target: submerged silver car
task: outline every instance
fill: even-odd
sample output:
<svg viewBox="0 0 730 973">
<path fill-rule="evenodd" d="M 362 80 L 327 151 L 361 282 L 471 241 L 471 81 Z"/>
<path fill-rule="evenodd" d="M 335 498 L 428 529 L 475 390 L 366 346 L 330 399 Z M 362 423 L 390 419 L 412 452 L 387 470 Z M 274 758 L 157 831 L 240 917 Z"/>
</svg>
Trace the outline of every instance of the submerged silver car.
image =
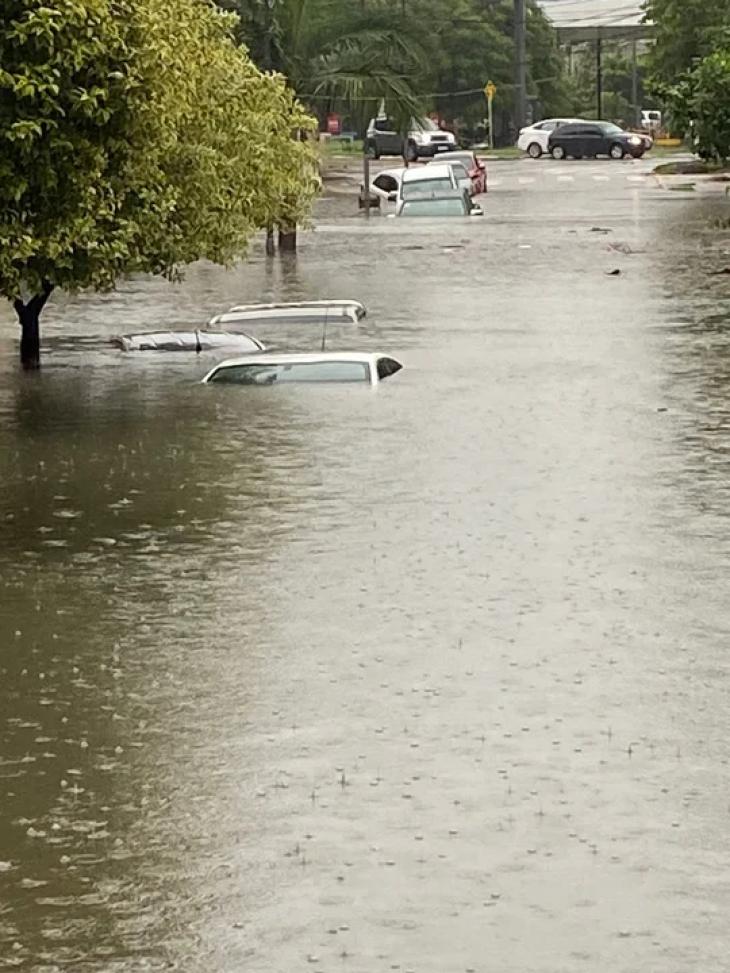
<svg viewBox="0 0 730 973">
<path fill-rule="evenodd" d="M 262 351 L 266 348 L 260 341 L 244 333 L 211 332 L 200 330 L 192 331 L 162 331 L 139 333 L 118 336 L 111 339 L 113 344 L 128 352 L 163 351 L 175 351 L 198 352 L 220 349 L 238 350 L 242 352 L 253 352 Z"/>
</svg>

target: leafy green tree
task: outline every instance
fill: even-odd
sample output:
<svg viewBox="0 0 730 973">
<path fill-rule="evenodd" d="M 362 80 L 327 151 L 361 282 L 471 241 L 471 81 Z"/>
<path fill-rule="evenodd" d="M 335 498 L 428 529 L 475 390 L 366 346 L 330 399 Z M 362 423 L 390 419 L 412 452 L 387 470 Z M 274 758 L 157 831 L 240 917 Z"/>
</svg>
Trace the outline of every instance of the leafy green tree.
<svg viewBox="0 0 730 973">
<path fill-rule="evenodd" d="M 730 24 L 730 0 L 645 0 L 646 17 L 656 25 L 655 42 L 651 57 L 651 70 L 655 86 L 661 90 L 665 85 L 674 85 L 682 74 L 690 70 L 703 58 L 718 48 L 721 36 Z"/>
<path fill-rule="evenodd" d="M 685 75 L 676 85 L 667 87 L 665 93 L 674 123 L 680 131 L 691 133 L 695 148 L 701 157 L 724 165 L 730 157 L 730 47 L 714 52 L 701 60 L 692 72 Z"/>
<path fill-rule="evenodd" d="M 244 39 L 258 64 L 282 71 L 300 96 L 321 118 L 330 110 L 342 110 L 361 131 L 383 98 L 390 114 L 407 118 L 419 111 L 436 109 L 450 119 L 473 125 L 484 118 L 486 107 L 482 89 L 489 78 L 498 84 L 496 107 L 511 112 L 514 96 L 513 0 L 220 0 L 240 12 Z M 555 32 L 537 3 L 528 3 L 528 90 L 544 111 L 564 111 L 567 99 L 563 67 Z"/>
<path fill-rule="evenodd" d="M 223 0 L 240 14 L 242 37 L 260 67 L 281 72 L 300 98 L 322 119 L 332 109 L 348 111 L 359 128 L 368 114 L 373 114 L 383 98 L 394 117 L 408 117 L 420 109 L 414 93 L 414 80 L 422 74 L 425 67 L 424 53 L 416 37 L 407 29 L 401 12 L 392 5 L 373 0 L 366 4 L 360 0 Z"/>
<path fill-rule="evenodd" d="M 231 39 L 232 19 L 203 0 L 54 0 L 45 6 L 32 0 L 0 0 L 0 293 L 13 302 L 21 327 L 21 361 L 26 368 L 39 367 L 39 314 L 53 289 L 111 288 L 122 275 L 140 271 L 176 278 L 184 264 L 203 258 L 227 264 L 243 253 L 255 229 L 277 222 L 293 222 L 304 215 L 317 186 L 312 149 L 291 136 L 312 123 L 280 78 L 263 75 Z"/>
</svg>

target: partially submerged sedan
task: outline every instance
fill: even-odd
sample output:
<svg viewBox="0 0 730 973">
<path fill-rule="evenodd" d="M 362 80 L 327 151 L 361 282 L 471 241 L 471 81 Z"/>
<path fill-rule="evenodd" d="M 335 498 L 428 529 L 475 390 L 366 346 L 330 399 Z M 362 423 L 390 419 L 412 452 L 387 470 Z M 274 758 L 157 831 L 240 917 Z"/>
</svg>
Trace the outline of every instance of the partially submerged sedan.
<svg viewBox="0 0 730 973">
<path fill-rule="evenodd" d="M 265 350 L 265 346 L 258 340 L 244 333 L 212 332 L 196 330 L 192 331 L 162 331 L 139 333 L 117 336 L 111 339 L 113 344 L 125 351 L 131 352 L 158 351 L 171 351 L 200 352 L 221 349 L 238 350 L 245 353 L 252 353 Z"/>
<path fill-rule="evenodd" d="M 253 386 L 266 386 L 293 383 L 365 383 L 373 387 L 384 379 L 398 372 L 402 367 L 401 363 L 390 357 L 377 354 L 346 352 L 324 352 L 317 354 L 267 354 L 241 357 L 224 361 L 212 368 L 202 380 L 204 384 L 227 384 Z"/>
<path fill-rule="evenodd" d="M 483 216 L 483 209 L 477 204 L 473 203 L 467 191 L 461 188 L 460 190 L 444 191 L 427 196 L 420 196 L 405 200 L 395 214 L 399 218 L 408 218 L 415 217 L 430 218 L 453 217 L 470 217 Z"/>
<path fill-rule="evenodd" d="M 321 300 L 263 304 L 247 304 L 234 306 L 224 313 L 212 317 L 208 323 L 209 328 L 234 325 L 285 324 L 296 324 L 303 323 L 322 324 L 340 321 L 348 321 L 356 325 L 366 314 L 366 309 L 360 302 L 353 300 Z"/>
<path fill-rule="evenodd" d="M 485 163 L 478 159 L 474 152 L 470 150 L 468 151 L 458 151 L 451 153 L 445 157 L 439 158 L 439 163 L 444 162 L 450 165 L 458 163 L 464 166 L 468 174 L 470 181 L 470 195 L 479 195 L 488 191 L 487 180 L 487 171 Z"/>
</svg>

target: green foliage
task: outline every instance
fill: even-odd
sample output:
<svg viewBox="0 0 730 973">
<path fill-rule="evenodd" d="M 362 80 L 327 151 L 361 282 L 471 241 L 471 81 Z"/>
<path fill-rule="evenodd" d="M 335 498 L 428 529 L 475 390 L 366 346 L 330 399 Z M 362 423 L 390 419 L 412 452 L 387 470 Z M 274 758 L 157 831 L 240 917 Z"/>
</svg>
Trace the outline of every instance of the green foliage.
<svg viewBox="0 0 730 973">
<path fill-rule="evenodd" d="M 514 96 L 513 0 L 270 0 L 221 0 L 241 13 L 243 36 L 258 64 L 281 69 L 302 99 L 322 117 L 328 110 L 340 110 L 360 130 L 384 97 L 390 115 L 407 118 L 418 111 L 438 110 L 450 118 L 473 122 L 482 121 L 487 110 L 482 89 L 489 78 L 498 85 L 495 109 L 511 112 Z M 536 2 L 528 2 L 528 91 L 543 113 L 566 110 L 562 60 L 557 45 L 556 35 Z"/>
<path fill-rule="evenodd" d="M 710 54 L 721 45 L 721 37 L 730 25 L 730 0 L 646 0 L 645 7 L 647 18 L 656 24 L 656 39 L 651 58 L 651 68 L 655 89 L 661 92 L 665 86 L 676 84 L 680 76 L 691 69 L 703 58 Z"/>
<path fill-rule="evenodd" d="M 636 111 L 653 103 L 646 98 L 646 83 L 648 56 L 645 52 L 637 56 L 637 105 L 633 105 L 633 61 L 632 44 L 618 41 L 611 44 L 605 41 L 603 60 L 603 118 L 631 127 L 637 123 Z M 577 117 L 595 117 L 597 112 L 596 97 L 596 58 L 594 44 L 575 46 L 572 55 L 572 72 L 569 78 L 567 89 L 569 106 L 566 112 Z"/>
<path fill-rule="evenodd" d="M 681 135 L 691 133 L 693 144 L 702 157 L 724 162 L 730 155 L 730 10 L 730 0 L 647 0 L 646 13 L 656 23 L 656 41 L 651 59 L 652 87 L 668 109 L 673 131 Z"/>
<path fill-rule="evenodd" d="M 202 0 L 47 0 L 0 0 L 0 293 L 9 298 L 43 292 L 46 284 L 67 289 L 112 287 L 121 274 L 146 271 L 174 277 L 185 263 L 202 258 L 227 263 L 242 253 L 256 228 L 304 216 L 317 186 L 311 147 L 291 136 L 312 124 L 280 77 L 263 76 L 232 39 L 233 19 Z"/>
<path fill-rule="evenodd" d="M 691 131 L 695 149 L 702 158 L 724 164 L 730 157 L 730 48 L 725 48 L 703 58 L 692 72 L 685 76 L 677 85 L 667 88 L 666 93 L 675 123 L 682 131 Z"/>
</svg>

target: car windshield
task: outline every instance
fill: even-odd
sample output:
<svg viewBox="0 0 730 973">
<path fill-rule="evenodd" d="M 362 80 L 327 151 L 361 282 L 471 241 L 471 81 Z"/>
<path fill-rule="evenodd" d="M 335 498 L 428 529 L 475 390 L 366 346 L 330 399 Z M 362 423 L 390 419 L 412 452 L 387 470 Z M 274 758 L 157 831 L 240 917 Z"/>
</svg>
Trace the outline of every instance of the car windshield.
<svg viewBox="0 0 730 973">
<path fill-rule="evenodd" d="M 469 181 L 469 175 L 466 169 L 462 163 L 456 163 L 451 165 L 454 175 L 457 180 L 465 181 Z"/>
<path fill-rule="evenodd" d="M 433 131 L 439 131 L 438 126 L 429 118 L 423 118 L 419 119 L 413 119 L 412 126 L 414 130 Z"/>
<path fill-rule="evenodd" d="M 408 183 L 404 183 L 402 187 L 402 195 L 403 199 L 409 199 L 420 196 L 429 195 L 436 191 L 453 188 L 453 184 L 449 178 L 445 176 L 429 179 L 419 179 Z"/>
<path fill-rule="evenodd" d="M 295 382 L 366 382 L 370 381 L 369 366 L 366 362 L 344 361 L 321 361 L 319 362 L 286 362 L 267 364 L 262 363 L 233 365 L 219 368 L 211 377 L 209 381 L 217 383 L 252 385 L 268 385 Z"/>
<path fill-rule="evenodd" d="M 612 123 L 602 123 L 601 128 L 605 135 L 613 135 L 622 133 L 623 131 L 619 126 Z"/>
<path fill-rule="evenodd" d="M 464 201 L 456 196 L 451 198 L 419 199 L 406 202 L 403 207 L 400 216 L 417 217 L 466 216 L 466 209 Z"/>
</svg>

